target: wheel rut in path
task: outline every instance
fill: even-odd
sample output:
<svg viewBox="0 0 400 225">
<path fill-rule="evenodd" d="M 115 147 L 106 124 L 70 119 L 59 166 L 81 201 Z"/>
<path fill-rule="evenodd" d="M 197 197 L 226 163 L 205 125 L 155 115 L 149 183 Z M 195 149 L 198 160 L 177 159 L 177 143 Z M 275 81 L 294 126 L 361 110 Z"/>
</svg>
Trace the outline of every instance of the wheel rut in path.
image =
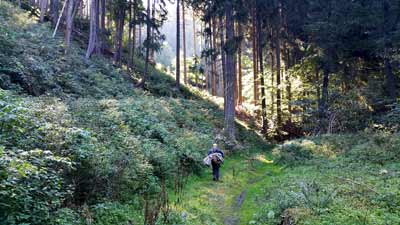
<svg viewBox="0 0 400 225">
<path fill-rule="evenodd" d="M 240 223 L 240 218 L 238 214 L 242 205 L 246 198 L 247 192 L 247 190 L 244 190 L 236 197 L 236 201 L 234 203 L 231 207 L 231 215 L 225 217 L 224 222 L 225 225 L 239 225 Z"/>
</svg>

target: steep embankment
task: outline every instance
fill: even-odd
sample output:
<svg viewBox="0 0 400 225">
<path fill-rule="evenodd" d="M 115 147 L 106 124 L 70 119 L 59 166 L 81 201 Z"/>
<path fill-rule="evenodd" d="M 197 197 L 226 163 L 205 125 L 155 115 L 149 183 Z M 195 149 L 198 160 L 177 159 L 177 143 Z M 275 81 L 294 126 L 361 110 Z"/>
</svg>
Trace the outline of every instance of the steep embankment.
<svg viewBox="0 0 400 225">
<path fill-rule="evenodd" d="M 144 67 L 142 59 L 135 58 L 135 72 L 128 72 L 112 65 L 112 59 L 101 57 L 93 57 L 89 60 L 85 58 L 85 51 L 76 42 L 72 42 L 67 55 L 63 46 L 63 36 L 61 32 L 52 39 L 53 30 L 49 23 L 39 24 L 36 17 L 31 16 L 29 12 L 22 11 L 15 6 L 3 1 L 0 6 L 0 88 L 13 90 L 20 94 L 25 93 L 33 96 L 46 95 L 57 96 L 64 99 L 74 97 L 89 97 L 93 98 L 114 97 L 119 98 L 133 95 L 133 82 L 140 78 Z M 196 97 L 183 87 L 179 93 L 173 90 L 175 80 L 150 66 L 151 76 L 146 87 L 153 95 L 192 98 Z"/>
<path fill-rule="evenodd" d="M 35 17 L 30 17 L 29 13 L 20 11 L 15 7 L 3 1 L 0 8 L 0 87 L 4 89 L 10 89 L 20 93 L 26 93 L 30 95 L 36 96 L 48 94 L 65 98 L 72 97 L 80 97 L 87 96 L 94 97 L 127 95 L 131 89 L 129 83 L 124 80 L 123 76 L 102 58 L 87 60 L 84 58 L 83 51 L 74 43 L 71 47 L 68 54 L 64 54 L 62 36 L 51 37 L 51 32 L 49 24 L 38 24 Z"/>
</svg>

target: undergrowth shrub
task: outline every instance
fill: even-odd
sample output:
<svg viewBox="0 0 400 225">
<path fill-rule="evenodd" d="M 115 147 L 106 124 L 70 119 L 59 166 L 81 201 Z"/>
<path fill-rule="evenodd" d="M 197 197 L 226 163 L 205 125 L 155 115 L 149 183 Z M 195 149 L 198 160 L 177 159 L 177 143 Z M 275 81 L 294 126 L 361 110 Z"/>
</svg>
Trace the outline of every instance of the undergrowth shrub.
<svg viewBox="0 0 400 225">
<path fill-rule="evenodd" d="M 184 213 L 182 213 L 174 209 L 170 209 L 169 214 L 167 220 L 167 224 L 180 225 L 185 225 L 190 224 L 187 220 L 187 215 Z M 156 225 L 164 225 L 166 224 L 163 217 L 162 217 L 157 221 Z"/>
<path fill-rule="evenodd" d="M 0 89 L 0 144 L 7 146 L 12 147 L 20 140 L 26 140 L 27 136 L 25 134 L 28 132 L 32 132 L 37 126 L 33 120 L 32 121 L 28 114 L 29 109 L 23 106 L 21 102 L 15 100 L 8 96 L 6 92 Z M 25 145 L 26 143 L 25 141 L 20 145 Z"/>
<path fill-rule="evenodd" d="M 51 224 L 60 225 L 83 225 L 84 223 L 79 213 L 75 210 L 68 208 L 61 208 L 55 212 L 51 220 Z"/>
<path fill-rule="evenodd" d="M 280 185 L 278 185 L 265 193 L 265 197 L 268 202 L 260 211 L 259 213 L 254 216 L 253 223 L 256 224 L 276 224 L 280 223 L 284 214 L 292 214 L 295 212 L 301 214 L 307 214 L 307 216 L 313 215 L 319 215 L 328 211 L 331 204 L 336 195 L 336 191 L 329 187 L 314 180 L 301 180 L 295 183 L 291 182 L 284 187 Z M 291 218 L 295 220 L 299 218 Z"/>
<path fill-rule="evenodd" d="M 52 33 L 48 26 L 42 24 L 38 24 L 29 14 L 4 1 L 0 3 L 0 38 L 0 88 L 17 91 L 35 96 L 46 94 L 63 97 L 70 97 L 89 96 L 99 98 L 106 96 L 110 96 L 117 97 L 122 95 L 127 96 L 132 92 L 133 85 L 124 78 L 124 72 L 119 71 L 109 64 L 105 58 L 99 57 L 89 60 L 85 59 L 83 50 L 75 42 L 71 43 L 68 55 L 64 54 L 63 44 L 63 40 L 61 36 L 51 37 Z"/>
<path fill-rule="evenodd" d="M 280 145 L 273 150 L 273 154 L 279 163 L 283 163 L 287 165 L 294 165 L 307 164 L 309 160 L 321 158 L 334 159 L 338 157 L 345 157 L 346 161 L 355 162 L 364 162 L 366 161 L 381 164 L 388 162 L 394 162 L 399 159 L 400 149 L 400 137 L 398 133 L 374 132 L 367 132 L 356 134 L 332 135 L 327 135 L 319 137 L 312 137 L 308 139 L 303 139 L 285 142 L 284 144 Z"/>
<path fill-rule="evenodd" d="M 368 133 L 366 137 L 363 142 L 354 146 L 346 151 L 345 155 L 349 160 L 357 162 L 364 162 L 366 161 L 381 164 L 398 161 L 400 158 L 400 138 L 399 134 L 381 133 Z"/>
<path fill-rule="evenodd" d="M 319 157 L 325 157 L 329 158 L 331 157 L 335 157 L 335 153 L 332 151 L 328 145 L 321 145 L 312 140 L 303 139 L 305 140 L 298 140 L 287 142 L 277 147 L 273 150 L 273 154 L 277 159 L 278 163 L 283 163 L 289 165 L 294 165 L 305 164 L 309 160 Z"/>
<path fill-rule="evenodd" d="M 390 108 L 386 113 L 381 116 L 380 116 L 375 119 L 378 124 L 375 125 L 377 128 L 392 132 L 399 132 L 400 130 L 400 104 L 396 103 L 398 104 L 394 104 L 387 106 Z"/>
<path fill-rule="evenodd" d="M 69 170 L 73 169 L 71 161 L 67 158 L 54 156 L 50 151 L 44 151 L 37 149 L 28 151 L 24 150 L 9 150 L 4 148 L 0 153 L 0 197 L 1 201 L 0 208 L 0 220 L 8 224 L 48 224 L 52 216 L 51 213 L 60 207 L 67 196 L 72 194 L 73 187 L 65 182 L 62 175 Z"/>
<path fill-rule="evenodd" d="M 116 202 L 108 202 L 106 203 L 97 204 L 85 210 L 86 212 L 86 221 L 91 221 L 91 224 L 98 225 L 121 224 L 143 224 L 143 218 L 137 210 L 137 203 L 130 202 L 125 204 L 123 204 Z"/>
<path fill-rule="evenodd" d="M 304 206 L 305 206 L 310 209 L 315 213 L 320 214 L 327 211 L 329 206 L 332 202 L 336 194 L 336 191 L 329 187 L 325 185 L 322 185 L 314 180 L 310 182 L 302 182 L 300 183 L 301 193 L 301 200 Z"/>
<path fill-rule="evenodd" d="M 146 94 L 137 94 L 136 98 L 98 100 L 91 98 L 83 98 L 67 102 L 51 97 L 30 97 L 22 98 L 14 96 L 11 92 L 0 90 L 0 146 L 4 146 L 3 154 L 0 161 L 1 177 L 10 177 L 8 158 L 23 160 L 13 152 L 24 153 L 37 148 L 46 153 L 36 157 L 41 160 L 50 157 L 68 162 L 69 167 L 62 170 L 53 169 L 53 164 L 40 163 L 44 176 L 49 176 L 57 183 L 62 184 L 62 189 L 53 188 L 59 192 L 57 203 L 51 203 L 55 196 L 47 196 L 44 201 L 52 206 L 41 207 L 41 200 L 31 201 L 31 208 L 40 207 L 47 216 L 40 216 L 43 220 L 37 221 L 29 217 L 24 218 L 32 224 L 45 224 L 51 221 L 56 224 L 79 224 L 82 220 L 83 206 L 88 205 L 93 218 L 102 210 L 92 210 L 92 206 L 104 203 L 105 199 L 123 203 L 135 199 L 142 201 L 157 202 L 168 186 L 172 186 L 176 181 L 180 185 L 189 174 L 201 172 L 203 158 L 212 142 L 215 126 L 213 122 L 220 112 L 208 111 L 208 104 L 194 104 L 189 100 L 164 98 L 158 99 Z M 42 182 L 48 181 L 45 177 L 40 181 L 29 179 L 19 183 L 14 191 L 2 192 L 4 199 L 9 198 L 10 205 L 20 205 L 19 199 L 11 199 L 10 196 L 15 192 L 23 190 L 29 185 L 38 190 L 43 189 Z M 122 219 L 124 213 L 116 210 L 116 218 Z M 7 224 L 20 223 L 24 219 L 13 219 L 17 222 L 8 221 Z M 76 206 L 73 212 L 64 207 Z M 17 209 L 13 206 L 15 212 L 25 212 Z M 33 163 L 24 159 L 28 165 Z M 3 210 L 8 213 L 11 209 Z M 159 207 L 157 203 L 153 207 Z"/>
<path fill-rule="evenodd" d="M 400 220 L 398 213 L 400 196 L 398 192 L 399 180 L 399 133 L 366 131 L 356 134 L 328 135 L 289 142 L 277 147 L 274 151 L 277 161 L 291 166 L 284 169 L 285 173 L 280 177 L 275 178 L 264 194 L 255 204 L 263 205 L 253 218 L 252 224 L 277 224 L 293 220 L 297 224 L 308 224 L 312 225 L 327 224 L 397 224 Z"/>
</svg>

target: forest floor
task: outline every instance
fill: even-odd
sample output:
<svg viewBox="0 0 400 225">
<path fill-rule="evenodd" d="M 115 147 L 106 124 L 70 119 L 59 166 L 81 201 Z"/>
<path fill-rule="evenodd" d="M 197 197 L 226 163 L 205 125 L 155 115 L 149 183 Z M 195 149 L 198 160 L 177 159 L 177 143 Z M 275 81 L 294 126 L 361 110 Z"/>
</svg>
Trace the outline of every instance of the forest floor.
<svg viewBox="0 0 400 225">
<path fill-rule="evenodd" d="M 270 155 L 265 151 L 256 150 L 254 153 L 242 154 L 228 155 L 221 169 L 222 179 L 218 182 L 212 181 L 211 169 L 199 176 L 191 176 L 188 180 L 182 193 L 177 196 L 172 196 L 173 207 L 178 211 L 182 213 L 187 220 L 189 224 L 206 224 L 231 225 L 248 224 L 252 218 L 254 213 L 258 207 L 254 202 L 271 183 L 273 177 L 281 175 L 281 168 L 272 161 Z"/>
</svg>

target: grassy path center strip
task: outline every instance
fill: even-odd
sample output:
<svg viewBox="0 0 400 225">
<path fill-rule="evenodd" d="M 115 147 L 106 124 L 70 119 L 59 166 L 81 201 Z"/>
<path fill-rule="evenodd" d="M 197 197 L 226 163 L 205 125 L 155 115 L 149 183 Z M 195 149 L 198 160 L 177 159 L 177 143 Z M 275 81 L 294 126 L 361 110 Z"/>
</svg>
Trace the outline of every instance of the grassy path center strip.
<svg viewBox="0 0 400 225">
<path fill-rule="evenodd" d="M 187 215 L 188 224 L 198 224 L 206 225 L 210 224 L 221 225 L 235 225 L 246 224 L 250 221 L 257 206 L 254 204 L 254 200 L 262 193 L 271 181 L 270 177 L 278 175 L 281 169 L 270 160 L 266 153 L 254 153 L 246 156 L 240 155 L 236 155 L 227 157 L 224 164 L 221 169 L 222 174 L 222 178 L 220 182 L 216 182 L 212 181 L 211 169 L 207 170 L 202 176 L 196 177 L 190 177 L 182 195 L 180 203 L 175 205 L 177 210 Z M 177 197 L 172 195 L 172 200 Z"/>
</svg>

